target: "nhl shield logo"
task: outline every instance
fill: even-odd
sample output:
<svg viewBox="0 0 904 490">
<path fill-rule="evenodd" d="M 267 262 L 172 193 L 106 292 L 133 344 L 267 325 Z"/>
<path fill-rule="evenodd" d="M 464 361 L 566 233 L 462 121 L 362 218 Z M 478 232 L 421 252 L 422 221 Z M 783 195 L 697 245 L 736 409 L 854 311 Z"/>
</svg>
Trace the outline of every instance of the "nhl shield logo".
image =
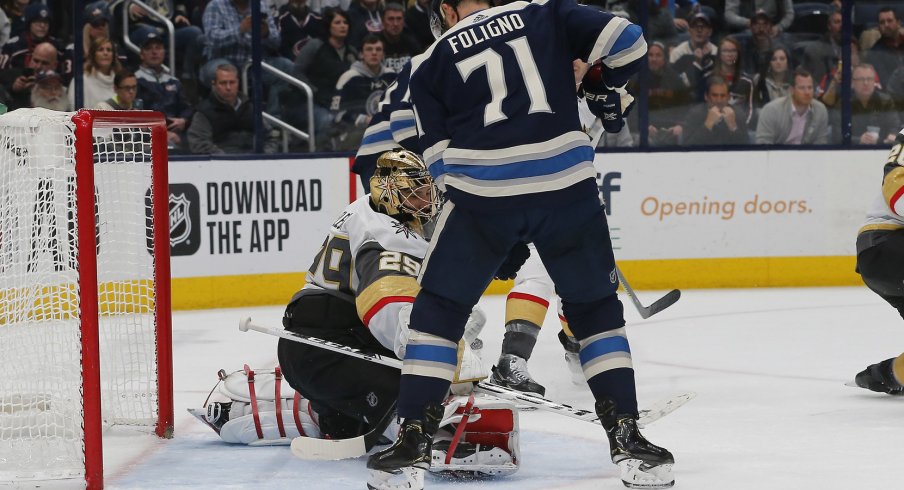
<svg viewBox="0 0 904 490">
<path fill-rule="evenodd" d="M 200 209 L 202 204 L 198 190 L 195 186 L 185 183 L 171 183 L 169 187 L 169 225 L 171 256 L 180 256 L 193 255 L 199 250 L 201 243 L 201 222 Z"/>
<path fill-rule="evenodd" d="M 170 240 L 171 248 L 187 240 L 191 233 L 192 229 L 192 223 L 188 213 L 191 203 L 184 193 L 179 195 L 169 194 L 169 201 Z"/>
</svg>

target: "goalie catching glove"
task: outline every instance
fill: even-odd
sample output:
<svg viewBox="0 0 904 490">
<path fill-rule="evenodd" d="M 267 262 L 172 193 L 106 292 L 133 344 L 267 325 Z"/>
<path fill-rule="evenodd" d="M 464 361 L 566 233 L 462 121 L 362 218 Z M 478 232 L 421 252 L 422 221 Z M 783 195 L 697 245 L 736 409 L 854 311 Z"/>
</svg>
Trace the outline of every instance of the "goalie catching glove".
<svg viewBox="0 0 904 490">
<path fill-rule="evenodd" d="M 607 85 L 605 79 L 604 66 L 601 62 L 590 68 L 582 80 L 581 91 L 587 103 L 588 109 L 600 119 L 606 132 L 612 134 L 618 133 L 623 127 L 625 123 L 625 119 L 629 114 L 635 103 L 634 97 L 623 86 L 614 88 Z"/>
</svg>

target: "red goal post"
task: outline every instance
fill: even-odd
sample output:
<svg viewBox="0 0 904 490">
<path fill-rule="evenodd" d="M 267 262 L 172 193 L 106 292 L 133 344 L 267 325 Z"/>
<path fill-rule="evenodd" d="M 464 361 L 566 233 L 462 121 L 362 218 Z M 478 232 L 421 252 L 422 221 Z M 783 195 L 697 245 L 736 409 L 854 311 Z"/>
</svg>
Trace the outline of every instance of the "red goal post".
<svg viewBox="0 0 904 490">
<path fill-rule="evenodd" d="M 170 299 L 168 158 L 166 124 L 160 112 L 82 110 L 72 114 L 29 108 L 0 116 L 0 356 L 6 361 L 0 367 L 0 482 L 76 478 L 83 474 L 88 489 L 103 487 L 103 430 L 113 426 L 129 426 L 164 437 L 173 436 L 172 353 Z"/>
</svg>

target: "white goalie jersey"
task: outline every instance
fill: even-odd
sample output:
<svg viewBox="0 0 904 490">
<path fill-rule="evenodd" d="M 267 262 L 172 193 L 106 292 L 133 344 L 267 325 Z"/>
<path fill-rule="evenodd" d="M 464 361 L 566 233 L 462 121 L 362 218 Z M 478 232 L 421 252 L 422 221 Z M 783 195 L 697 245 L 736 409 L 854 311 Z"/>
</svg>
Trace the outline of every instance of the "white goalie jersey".
<svg viewBox="0 0 904 490">
<path fill-rule="evenodd" d="M 359 317 L 372 335 L 383 345 L 401 357 L 407 340 L 407 328 L 400 328 L 400 315 L 404 318 L 403 308 L 412 304 L 420 288 L 417 282 L 422 260 L 427 251 L 428 242 L 404 223 L 372 209 L 370 195 L 365 195 L 349 205 L 333 225 L 309 271 L 304 289 L 324 289 L 336 291 L 355 298 Z"/>
</svg>

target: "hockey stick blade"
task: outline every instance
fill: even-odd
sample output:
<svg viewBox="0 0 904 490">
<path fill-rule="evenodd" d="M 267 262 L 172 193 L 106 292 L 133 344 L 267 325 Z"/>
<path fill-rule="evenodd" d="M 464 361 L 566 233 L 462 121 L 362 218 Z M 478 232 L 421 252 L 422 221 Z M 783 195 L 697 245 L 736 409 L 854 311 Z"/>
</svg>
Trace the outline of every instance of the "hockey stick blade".
<svg viewBox="0 0 904 490">
<path fill-rule="evenodd" d="M 681 295 L 680 290 L 676 289 L 671 290 L 665 295 L 657 300 L 647 308 L 640 302 L 635 293 L 625 278 L 620 269 L 616 266 L 615 270 L 619 281 L 622 285 L 626 293 L 629 297 L 636 309 L 644 320 L 667 308 L 678 301 Z"/>
<path fill-rule="evenodd" d="M 674 395 L 660 400 L 653 404 L 650 408 L 639 411 L 639 417 L 637 421 L 639 427 L 643 428 L 667 415 L 671 413 L 696 397 L 696 392 L 687 392 Z"/>
<path fill-rule="evenodd" d="M 304 460 L 338 460 L 356 458 L 364 455 L 373 447 L 377 445 L 383 433 L 395 417 L 395 403 L 381 420 L 367 433 L 353 438 L 343 439 L 322 439 L 303 436 L 299 436 L 292 440 L 291 449 L 293 455 Z"/>
</svg>

